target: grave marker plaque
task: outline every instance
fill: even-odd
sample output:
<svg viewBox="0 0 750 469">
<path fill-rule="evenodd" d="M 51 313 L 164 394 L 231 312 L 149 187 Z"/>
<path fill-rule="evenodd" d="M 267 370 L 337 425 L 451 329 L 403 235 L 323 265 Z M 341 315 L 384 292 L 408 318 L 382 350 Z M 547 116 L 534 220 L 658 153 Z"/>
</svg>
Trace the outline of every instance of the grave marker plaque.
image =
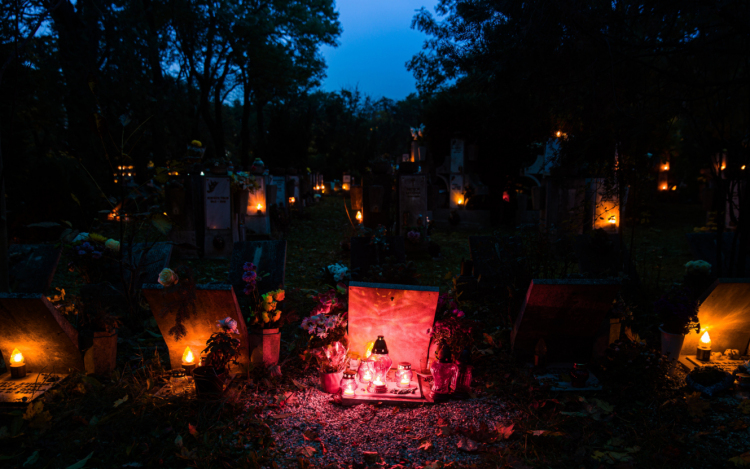
<svg viewBox="0 0 750 469">
<path fill-rule="evenodd" d="M 42 294 L 6 293 L 0 295 L 0 352 L 7 368 L 12 351 L 16 348 L 23 354 L 29 374 L 43 373 L 66 374 L 75 370 L 84 372 L 83 360 L 78 347 L 78 333 L 74 328 Z"/>
<path fill-rule="evenodd" d="M 417 225 L 417 220 L 421 214 L 423 223 L 426 223 L 427 207 L 427 183 L 425 175 L 401 175 L 399 178 L 399 235 L 405 235 L 408 227 L 412 227 Z"/>
<path fill-rule="evenodd" d="M 704 295 L 698 313 L 701 329 L 700 334 L 693 331 L 689 332 L 685 337 L 681 351 L 680 361 L 692 368 L 698 364 L 703 365 L 717 365 L 721 367 L 721 362 L 700 362 L 695 359 L 696 352 L 700 336 L 707 330 L 711 340 L 711 352 L 723 352 L 728 349 L 738 350 L 741 355 L 747 355 L 750 342 L 750 279 L 735 279 L 721 278 L 716 280 Z M 731 366 L 736 369 L 737 362 Z"/>
<path fill-rule="evenodd" d="M 286 176 L 273 176 L 273 183 L 276 187 L 276 196 L 275 203 L 280 206 L 286 206 L 287 201 L 286 196 Z"/>
<path fill-rule="evenodd" d="M 8 249 L 10 269 L 10 284 L 14 292 L 21 293 L 45 293 L 51 284 L 63 247 L 43 244 L 31 245 L 11 244 Z"/>
<path fill-rule="evenodd" d="M 515 352 L 526 358 L 533 356 L 535 347 L 540 338 L 545 340 L 550 362 L 587 362 L 591 357 L 595 340 L 602 324 L 620 288 L 619 281 L 603 280 L 548 280 L 534 279 L 529 286 L 524 303 L 514 325 L 511 337 L 512 347 Z"/>
<path fill-rule="evenodd" d="M 439 292 L 439 288 L 435 287 L 349 282 L 349 349 L 363 355 L 367 343 L 375 340 L 379 334 L 384 337 L 395 368 L 396 363 L 404 361 L 411 363 L 413 368 L 417 370 L 421 361 L 428 358 L 430 336 L 428 332 L 433 327 Z"/>
<path fill-rule="evenodd" d="M 216 322 L 229 316 L 237 322 L 240 334 L 236 337 L 240 339 L 240 356 L 237 360 L 242 364 L 249 364 L 248 336 L 244 319 L 238 304 L 231 285 L 196 285 L 195 298 L 190 302 L 191 317 L 183 321 L 187 334 L 178 341 L 168 331 L 174 326 L 178 306 L 184 298 L 180 292 L 172 290 L 165 290 L 160 284 L 144 284 L 142 291 L 150 306 L 153 315 L 161 332 L 169 350 L 171 369 L 180 369 L 185 348 L 189 346 L 197 358 L 206 347 L 206 342 L 214 332 L 220 332 Z"/>
<path fill-rule="evenodd" d="M 242 278 L 244 272 L 242 268 L 245 262 L 252 262 L 257 268 L 258 275 L 269 274 L 265 277 L 259 278 L 257 285 L 261 294 L 283 287 L 285 279 L 285 269 L 287 244 L 286 240 L 272 240 L 270 241 L 247 241 L 235 243 L 230 264 L 228 280 L 238 294 L 242 294 L 245 284 Z"/>
</svg>

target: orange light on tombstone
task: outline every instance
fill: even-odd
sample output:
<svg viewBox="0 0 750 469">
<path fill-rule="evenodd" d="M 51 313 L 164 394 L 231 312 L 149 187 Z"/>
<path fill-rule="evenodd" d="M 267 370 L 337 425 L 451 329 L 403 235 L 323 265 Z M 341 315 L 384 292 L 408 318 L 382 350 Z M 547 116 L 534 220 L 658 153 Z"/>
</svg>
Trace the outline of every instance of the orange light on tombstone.
<svg viewBox="0 0 750 469">
<path fill-rule="evenodd" d="M 669 171 L 670 167 L 670 166 L 669 162 L 664 162 L 666 163 L 662 164 L 661 169 L 663 171 Z"/>
<path fill-rule="evenodd" d="M 259 214 L 263 213 L 262 212 L 263 205 L 260 203 L 259 202 L 256 206 L 257 212 Z"/>
<path fill-rule="evenodd" d="M 293 205 L 294 204 L 296 199 L 294 198 L 296 197 L 289 197 L 289 199 L 288 200 L 290 205 Z"/>
<path fill-rule="evenodd" d="M 674 191 L 678 190 L 677 189 L 677 186 L 675 185 L 673 186 L 672 186 L 671 190 Z"/>
<path fill-rule="evenodd" d="M 10 361 L 10 365 L 11 377 L 15 379 L 24 378 L 26 375 L 26 367 L 25 360 L 22 354 L 16 347 L 11 354 Z"/>
<path fill-rule="evenodd" d="M 706 330 L 701 337 L 697 348 L 696 357 L 698 360 L 705 361 L 710 361 L 711 349 L 711 340 L 707 330 Z"/>
<path fill-rule="evenodd" d="M 667 183 L 663 183 L 660 188 L 663 191 L 667 191 L 668 189 L 668 185 Z"/>
<path fill-rule="evenodd" d="M 194 369 L 195 369 L 197 364 L 194 355 L 191 350 L 189 346 L 186 346 L 185 350 L 182 357 L 182 366 L 186 373 L 191 374 Z"/>
<path fill-rule="evenodd" d="M 363 219 L 361 211 L 357 211 L 356 216 L 357 221 L 361 224 Z"/>
<path fill-rule="evenodd" d="M 562 136 L 562 132 L 558 130 L 556 133 L 556 137 L 559 138 Z"/>
</svg>

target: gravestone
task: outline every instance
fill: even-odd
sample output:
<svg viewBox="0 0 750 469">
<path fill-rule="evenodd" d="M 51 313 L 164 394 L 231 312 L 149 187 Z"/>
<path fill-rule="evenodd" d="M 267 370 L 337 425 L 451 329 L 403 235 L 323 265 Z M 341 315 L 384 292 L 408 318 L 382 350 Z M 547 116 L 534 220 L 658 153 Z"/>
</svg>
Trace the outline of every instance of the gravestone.
<svg viewBox="0 0 750 469">
<path fill-rule="evenodd" d="M 626 247 L 621 241 L 621 235 L 617 233 L 608 233 L 600 231 L 596 231 L 589 234 L 582 234 L 575 237 L 573 248 L 578 259 L 579 271 L 586 276 L 603 276 L 616 277 L 622 272 L 626 273 L 637 282 L 637 272 L 630 265 L 630 261 Z"/>
<path fill-rule="evenodd" d="M 453 209 L 461 207 L 465 204 L 464 196 L 463 175 L 457 174 L 451 174 L 450 177 L 449 200 L 450 208 Z"/>
<path fill-rule="evenodd" d="M 401 175 L 399 178 L 399 206 L 398 213 L 399 235 L 406 235 L 407 228 L 416 226 L 418 218 L 421 214 L 423 223 L 426 223 L 427 209 L 427 181 L 425 175 Z"/>
<path fill-rule="evenodd" d="M 287 201 L 286 194 L 286 176 L 273 176 L 273 183 L 276 187 L 276 196 L 275 203 L 280 207 L 286 206 Z"/>
<path fill-rule="evenodd" d="M 367 228 L 374 229 L 378 225 L 382 225 L 387 227 L 391 226 L 391 220 L 390 216 L 391 206 L 391 197 L 392 177 L 388 174 L 372 174 L 363 182 L 363 223 Z"/>
<path fill-rule="evenodd" d="M 439 293 L 439 287 L 393 285 L 389 284 L 350 282 L 348 291 L 349 299 L 348 327 L 349 333 L 349 350 L 364 356 L 367 343 L 375 340 L 380 335 L 384 336 L 393 365 L 403 361 L 411 363 L 414 370 L 418 370 L 421 362 L 428 358 L 430 339 L 429 331 L 433 326 Z"/>
<path fill-rule="evenodd" d="M 204 257 L 210 258 L 229 257 L 235 240 L 236 228 L 232 215 L 230 177 L 204 177 L 205 222 Z"/>
<path fill-rule="evenodd" d="M 534 349 L 540 339 L 544 339 L 547 347 L 547 354 L 549 362 L 588 362 L 592 355 L 594 344 L 602 326 L 620 288 L 620 281 L 606 280 L 548 280 L 534 279 L 530 284 L 523 305 L 515 322 L 511 337 L 512 349 L 520 356 L 527 359 L 534 355 Z"/>
<path fill-rule="evenodd" d="M 351 186 L 351 175 L 348 173 L 343 173 L 342 180 L 342 188 L 345 190 L 349 190 Z"/>
<path fill-rule="evenodd" d="M 257 283 L 260 294 L 283 287 L 285 280 L 285 269 L 287 244 L 286 240 L 272 240 L 270 241 L 247 241 L 235 243 L 231 259 L 228 280 L 238 294 L 242 294 L 245 284 L 242 278 L 244 272 L 242 268 L 245 262 L 251 262 L 256 266 L 259 276 L 268 273 L 268 276 L 260 278 Z"/>
<path fill-rule="evenodd" d="M 238 323 L 239 336 L 234 336 L 240 339 L 240 356 L 237 360 L 242 364 L 249 364 L 249 348 L 246 324 L 231 285 L 195 285 L 194 298 L 188 300 L 179 290 L 165 288 L 158 284 L 144 284 L 142 290 L 169 350 L 171 369 L 180 369 L 184 350 L 188 345 L 197 358 L 206 347 L 206 342 L 214 332 L 220 332 L 216 322 L 230 316 Z M 178 307 L 182 300 L 189 309 L 191 316 L 183 321 L 187 334 L 178 341 L 168 331 L 174 326 Z"/>
<path fill-rule="evenodd" d="M 301 201 L 300 197 L 300 193 L 299 176 L 294 175 L 290 176 L 287 176 L 286 197 L 287 203 L 290 197 L 294 197 L 297 202 Z"/>
<path fill-rule="evenodd" d="M 738 350 L 741 355 L 749 355 L 748 346 L 750 342 L 750 279 L 736 279 L 720 278 L 703 294 L 698 313 L 701 329 L 700 334 L 693 331 L 689 332 L 685 337 L 681 351 L 680 361 L 691 368 L 699 364 L 704 365 L 708 363 L 698 362 L 695 358 L 700 336 L 707 330 L 711 341 L 711 352 L 723 352 L 728 349 Z M 722 362 L 713 363 L 713 359 L 711 364 L 720 366 Z M 736 368 L 738 363 L 734 363 L 731 368 Z"/>
<path fill-rule="evenodd" d="M 168 234 L 169 241 L 173 243 L 175 251 L 181 258 L 195 258 L 200 255 L 204 233 L 203 230 L 197 230 L 197 226 L 202 226 L 203 214 L 203 200 L 202 196 L 203 186 L 203 177 L 197 175 L 170 176 L 170 180 L 165 190 L 165 209 L 169 218 L 175 224 Z"/>
<path fill-rule="evenodd" d="M 171 243 L 167 242 L 158 242 L 156 243 L 137 243 L 132 247 L 132 261 L 126 245 L 122 250 L 125 262 L 135 267 L 138 266 L 139 270 L 138 277 L 135 281 L 136 286 L 145 283 L 149 283 L 157 280 L 160 273 L 164 268 L 168 268 L 170 264 L 173 247 Z M 131 271 L 126 269 L 125 274 L 125 279 L 129 282 Z"/>
<path fill-rule="evenodd" d="M 496 239 L 491 236 L 468 236 L 471 258 L 473 265 L 473 276 L 478 279 L 478 284 L 479 288 L 495 288 L 507 275 L 507 269 L 503 268 L 503 263 L 501 259 L 502 252 Z"/>
<path fill-rule="evenodd" d="M 372 265 L 381 265 L 385 263 L 387 257 L 393 257 L 396 263 L 406 263 L 405 246 L 404 238 L 400 236 L 385 236 L 387 247 L 370 245 L 370 239 L 365 237 L 357 237 L 351 238 L 350 261 L 350 266 L 352 279 L 358 280 L 365 276 Z"/>
<path fill-rule="evenodd" d="M 460 139 L 451 139 L 450 170 L 451 173 L 463 173 L 464 163 L 464 154 L 465 144 L 464 140 Z"/>
<path fill-rule="evenodd" d="M 0 298 L 0 353 L 6 366 L 13 350 L 17 347 L 24 357 L 28 374 L 43 373 L 65 374 L 75 371 L 84 372 L 83 359 L 78 347 L 78 333 L 68 321 L 42 294 L 2 293 Z"/>
<path fill-rule="evenodd" d="M 62 252 L 62 247 L 49 244 L 27 245 L 13 244 L 8 247 L 10 283 L 12 291 L 19 293 L 45 293 L 51 284 L 58 263 Z"/>
<path fill-rule="evenodd" d="M 245 208 L 244 221 L 244 229 L 254 234 L 270 234 L 270 219 L 269 214 L 268 201 L 272 200 L 267 193 L 266 179 L 262 176 L 255 176 L 255 181 L 258 186 L 257 190 L 248 192 L 247 205 Z"/>
</svg>

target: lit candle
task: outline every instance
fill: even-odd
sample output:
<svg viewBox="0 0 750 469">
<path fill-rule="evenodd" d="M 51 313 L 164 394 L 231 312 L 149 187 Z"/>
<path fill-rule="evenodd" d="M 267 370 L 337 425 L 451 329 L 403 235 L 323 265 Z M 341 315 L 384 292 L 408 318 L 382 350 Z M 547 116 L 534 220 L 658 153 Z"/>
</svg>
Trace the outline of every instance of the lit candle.
<svg viewBox="0 0 750 469">
<path fill-rule="evenodd" d="M 362 381 L 365 382 L 370 382 L 372 379 L 372 374 L 368 369 L 364 374 L 362 378 Z"/>
<path fill-rule="evenodd" d="M 700 339 L 696 354 L 696 359 L 703 361 L 710 361 L 711 349 L 711 340 L 707 330 L 706 330 Z"/>
<path fill-rule="evenodd" d="M 411 364 L 408 362 L 400 362 L 397 369 L 396 373 L 397 387 L 402 388 L 408 388 L 410 384 L 413 374 L 411 368 Z"/>
<path fill-rule="evenodd" d="M 26 367 L 25 360 L 21 352 L 16 348 L 15 348 L 11 354 L 10 360 L 10 364 L 11 378 L 18 379 L 26 377 Z"/>
<path fill-rule="evenodd" d="M 196 368 L 196 364 L 194 356 L 189 346 L 186 346 L 182 359 L 182 368 L 185 370 L 186 374 L 192 374 L 193 370 Z"/>
<path fill-rule="evenodd" d="M 360 224 L 361 222 L 362 224 L 362 215 L 361 211 L 357 211 L 356 218 Z"/>
</svg>

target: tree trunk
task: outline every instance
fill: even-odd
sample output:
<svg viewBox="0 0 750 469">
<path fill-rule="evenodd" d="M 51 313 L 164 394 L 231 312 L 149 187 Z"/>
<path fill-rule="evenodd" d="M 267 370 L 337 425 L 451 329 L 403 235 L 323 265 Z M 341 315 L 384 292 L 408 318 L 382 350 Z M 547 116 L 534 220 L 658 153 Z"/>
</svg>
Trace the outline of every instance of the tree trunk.
<svg viewBox="0 0 750 469">
<path fill-rule="evenodd" d="M 156 21 L 154 15 L 154 6 L 152 0 L 142 0 L 142 5 L 145 16 L 148 31 L 146 41 L 148 50 L 147 55 L 151 70 L 154 101 L 151 107 L 152 121 L 150 126 L 152 130 L 152 150 L 154 157 L 155 166 L 164 166 L 168 159 L 168 147 L 166 143 L 165 122 L 164 123 L 165 107 L 164 97 L 166 92 L 166 87 L 160 60 L 160 54 Z M 139 168 L 137 174 L 147 174 Z"/>
<path fill-rule="evenodd" d="M 267 167 L 270 163 L 268 160 L 269 158 L 267 154 L 267 142 L 264 125 L 264 108 L 267 102 L 266 99 L 256 98 L 256 121 L 258 136 L 256 147 L 256 157 L 263 159 Z"/>
</svg>

